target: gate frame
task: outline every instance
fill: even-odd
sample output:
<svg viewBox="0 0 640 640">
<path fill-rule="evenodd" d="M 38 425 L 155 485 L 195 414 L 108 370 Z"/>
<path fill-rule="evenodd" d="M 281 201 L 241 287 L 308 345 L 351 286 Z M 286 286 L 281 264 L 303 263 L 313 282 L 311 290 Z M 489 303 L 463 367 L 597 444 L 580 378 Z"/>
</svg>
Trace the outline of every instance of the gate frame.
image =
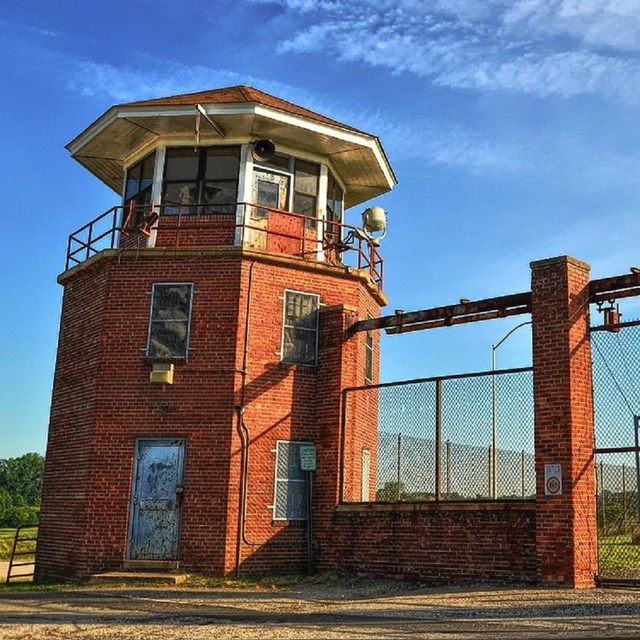
<svg viewBox="0 0 640 640">
<path fill-rule="evenodd" d="M 588 264 L 569 255 L 531 262 L 531 292 L 515 294 L 405 313 L 400 310 L 391 315 L 354 322 L 346 331 L 346 339 L 361 331 L 385 329 L 387 333 L 395 334 L 531 313 L 532 318 L 536 460 L 536 553 L 538 582 L 584 589 L 595 586 L 597 571 L 597 536 L 596 532 L 593 388 L 590 340 L 590 304 L 640 295 L 640 269 L 632 268 L 631 273 L 590 281 Z M 561 493 L 552 496 L 545 493 L 545 469 L 556 468 L 561 465 Z"/>
<path fill-rule="evenodd" d="M 634 413 L 634 445 L 621 447 L 594 447 L 594 456 L 621 453 L 634 453 L 636 460 L 636 507 L 640 518 L 640 415 Z M 590 327 L 590 334 L 604 331 L 617 333 L 623 329 L 640 325 L 640 320 L 620 322 L 618 313 L 615 317 L 605 315 L 605 320 L 610 319 L 615 321 L 608 324 L 594 326 Z M 598 572 L 596 576 L 596 582 L 598 586 L 606 585 L 610 586 L 619 585 L 640 585 L 640 578 L 609 578 L 600 574 L 600 554 L 598 554 Z M 598 542 L 598 551 L 600 550 L 598 526 L 596 524 L 596 534 Z M 599 295 L 600 301 L 605 299 L 604 295 Z M 598 496 L 597 485 L 596 487 L 596 502 Z M 612 301 L 611 297 L 607 297 L 607 302 Z M 630 297 L 628 294 L 620 297 Z M 634 295 L 640 295 L 639 291 Z"/>
</svg>

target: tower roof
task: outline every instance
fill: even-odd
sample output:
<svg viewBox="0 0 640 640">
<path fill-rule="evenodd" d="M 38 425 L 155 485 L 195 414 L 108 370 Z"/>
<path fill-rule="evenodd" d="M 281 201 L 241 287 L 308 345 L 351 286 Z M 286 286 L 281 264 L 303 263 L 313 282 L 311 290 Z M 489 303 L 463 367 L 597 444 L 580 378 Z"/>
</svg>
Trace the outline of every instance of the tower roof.
<svg viewBox="0 0 640 640">
<path fill-rule="evenodd" d="M 355 128 L 320 114 L 247 85 L 239 85 L 229 87 L 139 101 L 125 103 L 120 106 L 127 107 L 170 106 L 226 104 L 253 103 L 259 104 L 320 122 L 352 130 L 353 131 L 360 131 Z"/>
<path fill-rule="evenodd" d="M 198 145 L 241 144 L 264 138 L 273 140 L 277 148 L 287 153 L 301 153 L 313 158 L 325 158 L 330 162 L 346 187 L 345 207 L 356 205 L 392 189 L 397 181 L 379 139 L 375 136 L 285 100 L 246 85 L 230 87 L 114 105 L 66 146 L 72 156 L 117 193 L 121 193 L 126 168 L 158 146 L 182 146 L 194 144 L 198 114 L 206 116 L 200 123 Z"/>
</svg>

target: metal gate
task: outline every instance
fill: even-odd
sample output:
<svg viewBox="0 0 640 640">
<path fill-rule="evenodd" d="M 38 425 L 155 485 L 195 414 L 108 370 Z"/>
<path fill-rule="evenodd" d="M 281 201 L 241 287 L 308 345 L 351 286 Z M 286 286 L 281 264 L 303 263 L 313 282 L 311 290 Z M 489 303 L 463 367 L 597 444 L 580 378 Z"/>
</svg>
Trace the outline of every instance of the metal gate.
<svg viewBox="0 0 640 640">
<path fill-rule="evenodd" d="M 596 486 L 599 563 L 598 578 L 600 582 L 624 581 L 640 583 L 640 445 L 640 321 L 619 324 L 616 331 L 607 330 L 602 327 L 593 327 L 591 335 L 594 393 Z"/>
</svg>

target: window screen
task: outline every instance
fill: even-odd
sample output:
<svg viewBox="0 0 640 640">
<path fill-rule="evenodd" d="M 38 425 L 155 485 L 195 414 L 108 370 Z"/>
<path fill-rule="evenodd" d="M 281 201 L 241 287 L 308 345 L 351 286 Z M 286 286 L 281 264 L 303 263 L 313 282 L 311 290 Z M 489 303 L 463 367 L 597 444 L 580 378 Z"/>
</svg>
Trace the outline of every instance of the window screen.
<svg viewBox="0 0 640 640">
<path fill-rule="evenodd" d="M 274 520 L 307 520 L 307 473 L 300 469 L 300 447 L 311 443 L 306 442 L 278 441 L 276 445 L 276 465 L 274 505 Z"/>
<path fill-rule="evenodd" d="M 147 356 L 157 358 L 181 358 L 186 357 L 188 350 L 193 285 L 188 283 L 153 284 Z"/>
<path fill-rule="evenodd" d="M 317 360 L 318 315 L 320 299 L 318 295 L 287 290 L 285 291 L 282 351 L 282 361 L 310 365 L 315 365 Z"/>
</svg>

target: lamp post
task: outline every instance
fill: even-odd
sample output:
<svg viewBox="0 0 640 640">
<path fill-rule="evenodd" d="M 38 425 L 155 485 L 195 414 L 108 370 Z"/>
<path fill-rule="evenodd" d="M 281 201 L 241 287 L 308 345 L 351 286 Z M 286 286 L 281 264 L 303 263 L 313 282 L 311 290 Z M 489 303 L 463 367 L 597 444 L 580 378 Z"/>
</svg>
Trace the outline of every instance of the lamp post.
<svg viewBox="0 0 640 640">
<path fill-rule="evenodd" d="M 524 326 L 530 325 L 533 321 L 525 321 L 515 326 L 498 342 L 492 345 L 492 438 L 491 473 L 492 477 L 491 486 L 491 498 L 495 500 L 498 495 L 498 459 L 497 436 L 497 407 L 496 384 L 496 351 L 515 331 Z"/>
</svg>

